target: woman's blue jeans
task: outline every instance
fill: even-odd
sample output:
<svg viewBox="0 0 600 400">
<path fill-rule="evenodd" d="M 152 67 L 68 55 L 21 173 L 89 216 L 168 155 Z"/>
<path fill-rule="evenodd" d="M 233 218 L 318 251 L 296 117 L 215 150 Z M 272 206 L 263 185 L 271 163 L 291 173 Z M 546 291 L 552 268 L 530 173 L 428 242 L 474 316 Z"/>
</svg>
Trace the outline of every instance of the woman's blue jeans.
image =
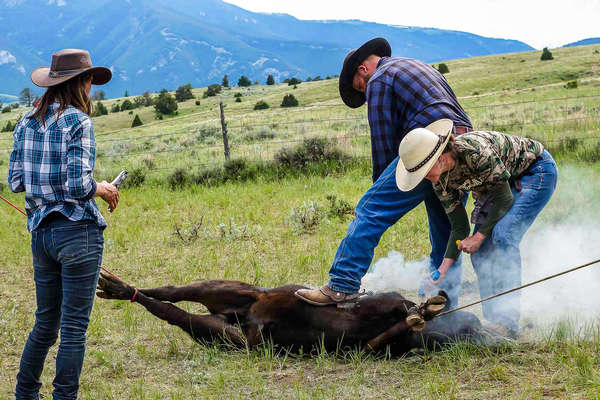
<svg viewBox="0 0 600 400">
<path fill-rule="evenodd" d="M 402 192 L 396 187 L 395 172 L 398 161 L 397 157 L 384 171 L 369 190 L 363 195 L 356 208 L 356 217 L 349 225 L 346 237 L 341 241 L 329 272 L 330 278 L 329 287 L 339 292 L 352 293 L 359 290 L 362 278 L 368 270 L 374 255 L 374 250 L 384 232 L 404 215 L 422 202 L 425 202 L 429 225 L 429 236 L 432 248 L 430 255 L 430 270 L 438 268 L 444 256 L 451 229 L 450 223 L 443 207 L 434 192 L 430 181 L 424 180 L 414 189 L 408 192 Z M 447 292 L 450 298 L 450 306 L 457 306 L 460 289 L 462 272 L 460 258 L 450 269 L 443 282 L 439 287 Z"/>
<path fill-rule="evenodd" d="M 471 255 L 471 260 L 479 281 L 480 297 L 484 298 L 521 285 L 521 259 L 519 246 L 524 234 L 550 199 L 556 187 L 558 174 L 556 165 L 552 156 L 545 150 L 521 179 L 521 191 L 513 190 L 514 200 L 512 207 L 496 225 L 493 230 L 491 235 L 485 239 L 479 250 Z M 486 319 L 501 325 L 515 333 L 519 332 L 520 308 L 520 290 L 482 303 L 483 314 Z M 479 230 L 477 224 L 474 231 Z"/>
<path fill-rule="evenodd" d="M 32 247 L 37 306 L 35 323 L 24 348 L 17 377 L 16 399 L 38 399 L 41 385 L 40 377 L 48 350 L 56 341 L 60 329 L 60 341 L 56 361 L 56 374 L 53 384 L 54 388 L 53 399 L 76 399 L 85 350 L 86 333 L 93 304 L 103 252 L 103 231 L 94 222 L 88 221 L 73 222 L 63 217 L 59 217 L 46 226 L 40 227 L 32 232 Z"/>
</svg>

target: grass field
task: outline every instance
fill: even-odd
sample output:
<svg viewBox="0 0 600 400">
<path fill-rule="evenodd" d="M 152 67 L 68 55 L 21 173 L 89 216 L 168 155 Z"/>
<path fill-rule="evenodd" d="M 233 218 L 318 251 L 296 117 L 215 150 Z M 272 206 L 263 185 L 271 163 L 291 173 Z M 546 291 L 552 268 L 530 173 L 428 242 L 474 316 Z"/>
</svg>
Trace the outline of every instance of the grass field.
<svg viewBox="0 0 600 400">
<path fill-rule="evenodd" d="M 521 341 L 491 348 L 464 344 L 452 346 L 439 353 L 393 360 L 376 358 L 350 348 L 333 355 L 316 351 L 312 357 L 299 357 L 268 346 L 250 351 L 235 351 L 193 343 L 187 335 L 150 315 L 137 304 L 97 299 L 88 334 L 88 350 L 80 388 L 81 399 L 285 398 L 314 399 L 341 398 L 480 399 L 600 399 L 600 330 L 595 313 L 584 324 L 566 321 L 525 329 Z M 296 234 L 287 220 L 291 209 L 312 200 L 327 208 L 326 195 L 333 194 L 354 205 L 370 184 L 370 163 L 365 159 L 339 173 L 326 176 L 318 174 L 275 180 L 261 176 L 250 182 L 234 182 L 211 187 L 195 185 L 171 191 L 163 180 L 177 165 L 197 169 L 197 164 L 221 162 L 220 132 L 203 134 L 204 127 L 220 127 L 214 99 L 202 99 L 199 107 L 192 101 L 181 103 L 179 115 L 155 122 L 151 108 L 136 110 L 146 125 L 129 130 L 133 116 L 124 111 L 95 119 L 99 153 L 98 168 L 104 176 L 121 168 L 143 167 L 148 176 L 145 185 L 122 190 L 119 208 L 108 217 L 104 265 L 127 281 L 141 287 L 180 284 L 206 279 L 236 279 L 268 287 L 289 283 L 319 285 L 327 280 L 327 271 L 350 219 L 333 217 L 325 218 L 312 233 Z M 450 81 L 477 126 L 493 126 L 547 140 L 600 136 L 599 102 L 600 74 L 600 45 L 553 50 L 555 60 L 541 63 L 538 52 L 448 61 Z M 223 96 L 230 128 L 233 155 L 265 160 L 284 143 L 266 144 L 271 141 L 290 141 L 311 136 L 368 135 L 365 109 L 351 110 L 338 104 L 337 79 L 300 84 L 296 90 L 283 84 L 272 87 L 254 86 L 244 91 L 243 103 L 233 103 L 234 87 Z M 4 204 L 0 209 L 0 398 L 10 398 L 22 348 L 33 322 L 35 304 L 29 239 L 22 216 Z M 593 226 L 600 220 L 596 205 L 600 200 L 600 164 L 580 157 L 584 149 L 595 149 L 599 140 L 589 139 L 565 149 L 558 158 L 561 176 L 557 192 L 528 235 L 552 229 L 566 220 L 580 219 Z M 420 205 L 386 233 L 375 253 L 375 260 L 396 249 L 409 260 L 422 258 L 429 250 L 425 209 Z M 6 176 L 10 133 L 0 135 L 0 176 Z M 43 394 L 50 396 L 55 348 L 50 354 L 43 377 Z M 187 232 L 202 221 L 197 239 L 186 244 L 175 235 L 175 225 Z M 287 110 L 276 107 L 286 92 L 297 96 L 302 107 Z M 368 138 L 358 144 L 339 146 L 355 155 L 369 155 Z M 259 142 L 245 138 L 261 129 L 275 135 Z M 248 110 L 261 98 L 273 106 L 265 111 Z M 463 280 L 471 284 L 476 280 L 467 258 Z M 0 116 L 0 126 L 24 111 L 20 109 Z M 4 190 L 0 193 L 21 206 L 24 198 Z M 578 89 L 565 89 L 563 85 L 577 74 Z M 462 304 L 478 297 L 472 289 L 461 300 Z M 204 312 L 202 306 L 183 304 L 188 311 Z M 173 135 L 132 140 L 132 136 Z M 564 251 L 576 245 L 565 238 Z M 535 266 L 526 261 L 524 275 Z M 551 255 L 553 248 L 539 249 Z M 409 298 L 416 299 L 415 292 L 407 292 Z M 103 212 L 107 204 L 98 201 Z M 578 261 L 576 253 L 569 260 Z"/>
</svg>

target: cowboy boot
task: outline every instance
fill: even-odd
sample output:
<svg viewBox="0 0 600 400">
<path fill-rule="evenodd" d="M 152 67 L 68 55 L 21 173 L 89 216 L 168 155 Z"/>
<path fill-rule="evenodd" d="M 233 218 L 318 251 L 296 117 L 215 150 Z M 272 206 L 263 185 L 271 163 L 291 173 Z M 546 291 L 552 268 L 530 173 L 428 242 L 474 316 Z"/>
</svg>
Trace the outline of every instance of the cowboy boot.
<svg viewBox="0 0 600 400">
<path fill-rule="evenodd" d="M 328 285 L 325 285 L 317 289 L 300 289 L 295 292 L 294 295 L 304 301 L 312 305 L 318 306 L 322 306 L 334 304 L 338 304 L 355 300 L 360 296 L 359 293 L 345 293 L 332 290 Z"/>
</svg>

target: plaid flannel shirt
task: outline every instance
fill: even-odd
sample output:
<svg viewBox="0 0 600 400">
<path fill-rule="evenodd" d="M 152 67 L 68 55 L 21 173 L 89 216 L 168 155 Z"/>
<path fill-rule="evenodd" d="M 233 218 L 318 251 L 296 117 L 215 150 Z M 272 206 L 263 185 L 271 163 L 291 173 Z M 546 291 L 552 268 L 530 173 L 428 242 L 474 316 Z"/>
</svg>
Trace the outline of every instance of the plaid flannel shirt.
<svg viewBox="0 0 600 400">
<path fill-rule="evenodd" d="M 371 133 L 372 158 L 373 162 L 373 181 L 375 181 L 385 169 L 398 155 L 399 144 L 404 136 L 411 130 L 418 127 L 424 127 L 437 120 L 447 118 L 453 121 L 455 125 L 472 128 L 470 120 L 459 103 L 453 91 L 443 75 L 426 63 L 414 59 L 395 57 L 382 57 L 378 64 L 376 71 L 367 83 L 366 96 L 368 107 L 368 117 Z"/>
<path fill-rule="evenodd" d="M 47 109 L 45 126 L 37 119 L 28 119 L 34 110 L 27 113 L 18 123 L 14 131 L 14 141 L 13 150 L 10 157 L 8 181 L 10 189 L 15 193 L 25 191 L 26 209 L 28 217 L 27 226 L 31 233 L 47 215 L 54 211 L 60 212 L 72 221 L 89 220 L 95 221 L 100 227 L 106 227 L 106 223 L 99 211 L 93 196 L 96 190 L 97 185 L 93 177 L 93 171 L 95 163 L 95 141 L 91 117 L 70 105 L 58 116 L 56 112 L 60 104 L 54 103 Z"/>
</svg>

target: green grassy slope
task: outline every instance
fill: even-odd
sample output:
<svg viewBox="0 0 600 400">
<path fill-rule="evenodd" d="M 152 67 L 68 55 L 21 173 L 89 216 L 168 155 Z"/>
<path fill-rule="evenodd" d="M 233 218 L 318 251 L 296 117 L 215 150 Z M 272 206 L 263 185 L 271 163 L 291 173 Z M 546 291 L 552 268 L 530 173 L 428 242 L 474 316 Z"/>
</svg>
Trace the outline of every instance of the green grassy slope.
<svg viewBox="0 0 600 400">
<path fill-rule="evenodd" d="M 82 399 L 296 398 L 300 399 L 361 398 L 460 399 L 545 398 L 600 399 L 600 333 L 596 324 L 579 331 L 564 324 L 536 334 L 526 329 L 523 342 L 492 348 L 465 345 L 453 346 L 438 354 L 395 360 L 375 359 L 358 351 L 347 350 L 336 355 L 316 352 L 312 358 L 299 358 L 267 347 L 253 351 L 231 351 L 195 344 L 183 332 L 156 319 L 136 304 L 96 300 L 88 335 L 88 350 L 79 392 Z M 318 285 L 324 282 L 337 246 L 347 227 L 349 219 L 327 218 L 310 234 L 296 235 L 287 221 L 291 208 L 313 199 L 326 207 L 326 196 L 332 193 L 354 205 L 370 184 L 369 164 L 362 164 L 340 175 L 299 177 L 275 182 L 263 179 L 250 183 L 230 183 L 216 187 L 191 186 L 174 192 L 163 185 L 150 184 L 121 191 L 121 202 L 114 214 L 107 215 L 104 202 L 98 203 L 108 222 L 104 265 L 126 280 L 141 287 L 186 283 L 206 279 L 237 279 L 268 287 L 288 283 Z M 600 79 L 600 45 L 554 50 L 555 61 L 540 62 L 538 52 L 448 61 L 450 72 L 447 76 L 477 126 L 498 124 L 522 132 L 518 123 L 527 122 L 522 131 L 539 137 L 600 136 L 597 98 Z M 233 155 L 259 158 L 284 144 L 263 144 L 269 141 L 288 141 L 312 135 L 342 136 L 368 133 L 364 107 L 355 111 L 339 105 L 336 80 L 300 84 L 296 90 L 284 85 L 226 90 L 224 97 L 233 145 Z M 180 115 L 155 122 L 151 108 L 136 110 L 146 125 L 129 130 L 133 114 L 117 113 L 95 119 L 99 152 L 98 168 L 105 173 L 124 167 L 155 164 L 148 177 L 162 177 L 178 166 L 222 159 L 219 135 L 205 127 L 220 127 L 214 98 L 180 104 Z M 29 238 L 23 217 L 2 202 L 0 212 L 0 398 L 11 398 L 21 351 L 32 323 L 35 306 Z M 583 163 L 566 156 L 560 163 L 561 179 L 557 192 L 532 229 L 533 233 L 585 210 L 597 218 L 593 205 L 600 202 L 599 163 Z M 376 260 L 394 249 L 403 253 L 408 260 L 421 258 L 429 252 L 425 209 L 421 205 L 384 234 L 375 254 Z M 285 93 L 294 93 L 302 106 L 293 110 L 273 107 L 261 112 L 248 109 L 261 98 L 276 106 Z M 6 177 L 7 163 L 10 133 L 0 135 L 0 177 Z M 55 348 L 47 359 L 42 392 L 51 396 Z M 184 244 L 175 234 L 175 225 L 186 231 L 202 222 L 197 240 Z M 261 130 L 274 135 L 258 144 L 246 142 L 244 138 Z M 564 89 L 565 82 L 575 70 L 582 74 L 577 89 Z M 22 207 L 24 196 L 11 194 L 4 188 L 0 193 Z M 368 139 L 358 146 L 341 146 L 368 155 Z M 474 282 L 473 270 L 465 260 L 464 280 Z M 0 116 L 0 125 L 22 113 L 22 109 Z M 187 311 L 205 312 L 198 304 L 181 304 Z M 240 90 L 244 95 L 242 104 L 233 103 L 233 94 Z M 130 141 L 132 137 L 172 134 L 167 136 Z M 477 298 L 476 292 L 466 291 L 463 302 Z M 582 117 L 557 124 L 551 121 Z M 571 100 L 551 101 L 563 97 L 579 97 Z M 125 139 L 126 147 L 111 139 Z M 536 102 L 494 106 L 526 101 Z"/>
</svg>

